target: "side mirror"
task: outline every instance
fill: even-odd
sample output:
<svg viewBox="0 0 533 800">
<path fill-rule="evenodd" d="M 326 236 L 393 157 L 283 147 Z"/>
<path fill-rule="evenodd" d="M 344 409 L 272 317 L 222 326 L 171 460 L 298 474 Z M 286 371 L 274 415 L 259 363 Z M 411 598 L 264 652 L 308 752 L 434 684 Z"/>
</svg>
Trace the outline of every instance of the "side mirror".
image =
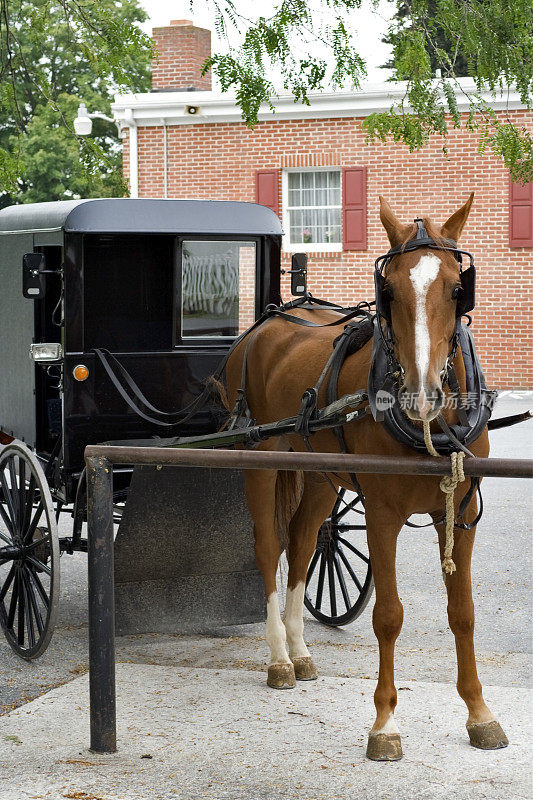
<svg viewBox="0 0 533 800">
<path fill-rule="evenodd" d="M 307 255 L 304 253 L 294 253 L 292 257 L 291 268 L 291 294 L 295 296 L 305 296 L 307 293 Z"/>
<path fill-rule="evenodd" d="M 23 256 L 23 296 L 28 299 L 43 299 L 45 295 L 46 285 L 46 281 L 44 272 L 46 265 L 44 253 L 28 253 Z"/>
</svg>

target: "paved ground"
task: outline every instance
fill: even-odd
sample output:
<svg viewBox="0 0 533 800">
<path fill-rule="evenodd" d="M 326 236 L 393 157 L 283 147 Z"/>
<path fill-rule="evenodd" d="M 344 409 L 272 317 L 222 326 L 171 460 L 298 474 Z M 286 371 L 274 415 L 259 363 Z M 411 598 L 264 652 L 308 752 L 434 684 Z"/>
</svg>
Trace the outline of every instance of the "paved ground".
<svg viewBox="0 0 533 800">
<path fill-rule="evenodd" d="M 515 714 L 527 702 L 527 690 L 492 687 L 485 692 L 506 722 L 512 744 L 504 751 L 481 752 L 469 747 L 464 726 L 464 712 L 451 684 L 400 680 L 402 709 L 398 716 L 403 731 L 404 759 L 399 763 L 379 764 L 364 759 L 366 731 L 371 724 L 373 681 L 327 677 L 286 692 L 267 691 L 255 672 L 121 664 L 118 669 L 119 753 L 108 757 L 87 752 L 87 679 L 82 677 L 9 714 L 4 720 L 0 771 L 2 800 L 78 798 L 82 800 L 174 800 L 227 799 L 232 800 L 331 800 L 349 798 L 371 800 L 479 800 L 483 798 L 531 799 L 528 717 Z"/>
<path fill-rule="evenodd" d="M 86 564 L 83 554 L 62 557 L 62 601 L 59 625 L 47 653 L 35 663 L 23 663 L 0 640 L 0 706 L 5 712 L 49 691 L 48 695 L 5 716 L 0 722 L 0 798 L 7 800 L 30 797 L 112 798 L 223 797 L 239 798 L 285 797 L 438 798 L 445 797 L 532 798 L 525 726 L 530 681 L 531 487 L 526 481 L 484 480 L 485 517 L 478 531 L 473 570 L 477 614 L 476 633 L 479 671 L 491 703 L 510 736 L 512 747 L 497 753 L 480 753 L 467 746 L 462 705 L 455 694 L 455 652 L 447 625 L 436 538 L 431 529 L 402 531 L 397 571 L 406 620 L 397 648 L 397 678 L 401 691 L 399 711 L 407 758 L 399 765 L 368 765 L 363 758 L 363 744 L 372 716 L 372 696 L 377 665 L 377 650 L 371 626 L 371 604 L 359 621 L 343 629 L 327 629 L 310 619 L 306 622 L 306 634 L 323 678 L 287 693 L 268 692 L 263 684 L 266 652 L 262 624 L 221 630 L 210 636 L 152 636 L 122 637 L 118 640 L 119 686 L 122 696 L 120 755 L 102 760 L 87 754 L 87 718 L 83 672 L 87 671 Z M 492 434 L 492 456 L 531 457 L 533 422 Z M 531 394 L 525 401 L 507 396 L 499 400 L 496 416 L 533 407 Z M 161 748 L 148 749 L 148 735 L 157 737 Z M 37 767 L 43 776 L 40 788 L 34 778 Z M 146 751 L 155 757 L 137 762 Z M 158 690 L 163 697 L 155 712 Z M 183 758 L 188 765 L 183 779 Z"/>
</svg>

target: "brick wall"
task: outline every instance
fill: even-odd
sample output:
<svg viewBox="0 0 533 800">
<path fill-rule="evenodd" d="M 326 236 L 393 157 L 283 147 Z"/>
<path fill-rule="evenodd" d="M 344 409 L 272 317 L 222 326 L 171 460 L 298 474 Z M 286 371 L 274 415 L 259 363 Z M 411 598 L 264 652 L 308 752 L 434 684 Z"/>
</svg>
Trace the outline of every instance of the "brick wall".
<svg viewBox="0 0 533 800">
<path fill-rule="evenodd" d="M 509 248 L 508 230 L 509 214 L 509 176 L 498 158 L 488 151 L 482 156 L 477 153 L 477 136 L 464 130 L 451 130 L 446 157 L 442 151 L 442 140 L 436 137 L 420 152 L 410 154 L 406 147 L 392 142 L 366 145 L 360 118 L 261 121 L 253 131 L 240 123 L 199 123 L 167 127 L 168 197 L 253 201 L 255 196 L 255 170 L 305 166 L 366 166 L 368 178 L 368 245 L 366 251 L 309 254 L 309 283 L 313 294 L 348 304 L 373 296 L 373 261 L 389 247 L 379 219 L 378 194 L 387 197 L 398 217 L 406 222 L 427 213 L 440 224 L 465 201 L 472 190 L 476 193 L 473 208 L 460 244 L 474 254 L 478 269 L 477 302 L 473 325 L 476 341 L 489 385 L 498 388 L 533 388 L 533 367 L 530 312 L 533 250 Z M 164 197 L 164 160 L 162 127 L 139 127 L 139 197 Z M 530 112 L 512 111 L 508 113 L 514 122 L 533 128 Z M 284 278 L 283 295 L 289 297 L 288 281 Z M 125 161 L 127 165 L 127 138 L 125 142 Z"/>
</svg>

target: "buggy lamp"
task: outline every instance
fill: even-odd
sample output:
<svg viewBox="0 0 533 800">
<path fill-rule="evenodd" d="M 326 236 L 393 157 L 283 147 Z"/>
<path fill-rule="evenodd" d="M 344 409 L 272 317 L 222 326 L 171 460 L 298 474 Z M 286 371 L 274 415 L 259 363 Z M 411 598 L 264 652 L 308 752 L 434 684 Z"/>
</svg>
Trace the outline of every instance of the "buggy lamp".
<svg viewBox="0 0 533 800">
<path fill-rule="evenodd" d="M 56 362 L 62 359 L 63 354 L 61 344 L 57 343 L 34 343 L 30 345 L 29 356 L 33 361 L 43 363 L 52 362 Z"/>
<path fill-rule="evenodd" d="M 79 364 L 73 368 L 73 376 L 77 381 L 82 382 L 86 380 L 89 375 L 89 371 L 87 367 L 83 364 Z"/>
</svg>

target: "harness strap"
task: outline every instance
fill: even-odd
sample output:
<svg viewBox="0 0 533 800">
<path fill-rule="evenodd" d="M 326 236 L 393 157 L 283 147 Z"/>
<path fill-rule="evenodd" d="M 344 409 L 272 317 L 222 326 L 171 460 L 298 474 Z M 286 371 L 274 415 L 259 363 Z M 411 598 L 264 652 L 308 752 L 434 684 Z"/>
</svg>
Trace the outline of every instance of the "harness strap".
<svg viewBox="0 0 533 800">
<path fill-rule="evenodd" d="M 460 388 L 453 364 L 450 362 L 446 374 L 449 387 L 452 395 L 457 401 L 457 406 L 456 410 L 461 425 L 469 427 L 469 422 L 465 407 L 464 408 L 463 400 L 461 396 Z"/>
<path fill-rule="evenodd" d="M 211 391 L 210 386 L 206 388 L 194 401 L 179 412 L 169 413 L 161 411 L 148 402 L 135 382 L 114 356 L 106 350 L 107 355 L 118 365 L 118 370 L 134 396 L 135 400 L 127 393 L 114 372 L 103 350 L 95 348 L 93 352 L 97 355 L 104 369 L 116 390 L 129 407 L 141 418 L 153 425 L 167 427 L 173 427 L 190 419 L 205 402 Z M 173 421 L 160 420 L 148 414 L 139 407 L 139 402 L 156 413 L 174 418 Z M 176 415 L 180 418 L 175 419 Z"/>
</svg>

